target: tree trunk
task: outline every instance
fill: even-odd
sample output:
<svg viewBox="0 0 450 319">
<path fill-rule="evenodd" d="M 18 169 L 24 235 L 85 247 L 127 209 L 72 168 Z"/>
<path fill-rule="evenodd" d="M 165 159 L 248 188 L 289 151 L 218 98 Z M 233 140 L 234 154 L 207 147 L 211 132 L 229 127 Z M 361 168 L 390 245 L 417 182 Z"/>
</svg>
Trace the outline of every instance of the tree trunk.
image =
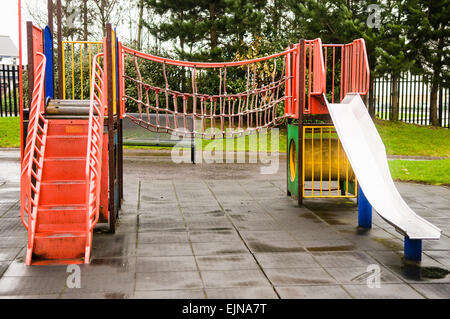
<svg viewBox="0 0 450 319">
<path fill-rule="evenodd" d="M 431 90 L 430 103 L 430 117 L 431 125 L 436 126 L 440 126 L 438 116 L 438 107 L 437 103 L 438 97 L 439 85 L 437 81 L 433 79 L 433 82 Z"/>
<path fill-rule="evenodd" d="M 83 0 L 83 39 L 84 41 L 88 41 L 88 12 L 87 1 L 89 0 Z"/>
<path fill-rule="evenodd" d="M 438 41 L 437 54 L 436 61 L 433 66 L 432 87 L 431 91 L 430 104 L 430 115 L 431 125 L 436 126 L 440 126 L 438 115 L 438 97 L 439 85 L 441 81 L 441 75 L 443 64 L 442 59 L 443 55 L 442 54 L 444 47 L 444 43 L 443 37 L 440 37 Z M 444 27 L 441 25 L 439 29 L 442 31 Z"/>
<path fill-rule="evenodd" d="M 368 100 L 369 108 L 368 106 L 370 116 L 374 119 L 375 117 L 375 109 L 374 90 L 374 79 L 372 75 L 370 78 L 369 87 Z"/>
<path fill-rule="evenodd" d="M 210 2 L 209 6 L 210 18 L 211 25 L 210 32 L 210 46 L 211 50 L 215 49 L 217 46 L 217 32 L 214 23 L 216 19 L 215 8 L 215 4 L 214 2 Z"/>
<path fill-rule="evenodd" d="M 399 119 L 399 112 L 398 93 L 398 76 L 394 76 L 393 74 L 392 79 L 392 109 L 391 120 L 394 121 L 398 121 Z"/>
<path fill-rule="evenodd" d="M 106 0 L 101 0 L 100 13 L 101 23 L 102 25 L 103 35 L 106 36 L 106 19 L 105 12 L 106 4 Z"/>
<path fill-rule="evenodd" d="M 139 16 L 138 25 L 137 44 L 137 48 L 140 52 L 142 46 L 141 45 L 141 39 L 143 24 L 143 7 L 144 5 L 143 0 L 140 0 L 139 3 Z"/>
</svg>

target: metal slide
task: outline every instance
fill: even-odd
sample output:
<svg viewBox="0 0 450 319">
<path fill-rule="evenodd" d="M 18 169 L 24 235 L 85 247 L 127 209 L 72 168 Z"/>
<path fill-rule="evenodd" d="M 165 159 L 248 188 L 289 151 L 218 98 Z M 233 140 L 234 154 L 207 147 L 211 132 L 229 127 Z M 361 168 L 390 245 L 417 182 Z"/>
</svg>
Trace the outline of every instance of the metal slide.
<svg viewBox="0 0 450 319">
<path fill-rule="evenodd" d="M 405 202 L 396 188 L 389 170 L 385 147 L 367 110 L 365 105 L 359 94 L 348 94 L 340 104 L 330 104 L 324 96 L 332 119 L 341 142 L 362 189 L 366 197 L 373 207 L 382 218 L 395 227 L 398 232 L 411 239 L 439 239 L 441 235 L 441 230 L 416 214 Z"/>
</svg>

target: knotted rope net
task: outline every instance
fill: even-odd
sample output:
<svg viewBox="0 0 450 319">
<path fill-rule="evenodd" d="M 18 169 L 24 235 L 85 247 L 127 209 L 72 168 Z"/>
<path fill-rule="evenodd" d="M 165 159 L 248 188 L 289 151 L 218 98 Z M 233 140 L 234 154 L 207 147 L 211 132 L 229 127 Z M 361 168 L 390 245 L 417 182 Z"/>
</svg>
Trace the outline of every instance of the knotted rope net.
<svg viewBox="0 0 450 319">
<path fill-rule="evenodd" d="M 291 49 L 267 57 L 250 60 L 225 63 L 201 63 L 171 60 L 143 53 L 124 47 L 123 51 L 125 64 L 124 73 L 125 87 L 124 98 L 126 102 L 127 117 L 136 124 L 153 132 L 167 133 L 179 136 L 188 136 L 206 139 L 227 138 L 252 134 L 282 124 L 287 116 L 285 111 L 286 103 L 292 96 L 287 95 L 286 87 L 293 78 L 289 69 L 295 50 Z"/>
</svg>

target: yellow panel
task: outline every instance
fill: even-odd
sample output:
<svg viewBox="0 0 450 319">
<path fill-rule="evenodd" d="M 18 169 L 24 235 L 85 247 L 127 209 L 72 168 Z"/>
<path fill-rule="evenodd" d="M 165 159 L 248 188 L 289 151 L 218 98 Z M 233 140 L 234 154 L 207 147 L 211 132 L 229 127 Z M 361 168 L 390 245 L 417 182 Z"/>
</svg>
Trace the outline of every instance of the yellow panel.
<svg viewBox="0 0 450 319">
<path fill-rule="evenodd" d="M 357 182 L 356 177 L 351 167 L 333 126 L 304 126 L 303 137 L 303 191 L 302 189 L 303 198 L 353 198 L 357 197 Z M 355 194 L 349 194 L 349 183 L 355 183 Z M 345 188 L 343 193 L 340 187 L 345 182 Z"/>
<path fill-rule="evenodd" d="M 113 108 L 114 114 L 117 114 L 117 86 L 116 79 L 117 81 L 116 72 L 116 35 L 113 29 L 112 32 L 112 63 L 113 77 L 112 75 L 113 81 Z"/>
</svg>

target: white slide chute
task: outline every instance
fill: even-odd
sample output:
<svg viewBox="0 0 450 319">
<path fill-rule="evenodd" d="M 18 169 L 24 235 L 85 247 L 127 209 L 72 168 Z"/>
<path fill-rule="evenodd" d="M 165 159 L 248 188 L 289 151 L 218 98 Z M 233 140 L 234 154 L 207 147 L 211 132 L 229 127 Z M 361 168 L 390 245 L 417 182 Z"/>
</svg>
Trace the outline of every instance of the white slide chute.
<svg viewBox="0 0 450 319">
<path fill-rule="evenodd" d="M 440 238 L 441 230 L 418 215 L 411 209 L 403 199 L 397 189 L 390 173 L 385 147 L 371 118 L 362 99 L 359 94 L 348 94 L 340 104 L 332 104 L 324 97 L 337 132 L 342 144 L 360 185 L 366 197 L 372 206 L 382 218 L 392 225 L 402 234 L 411 239 L 424 239 L 435 240 Z"/>
</svg>

